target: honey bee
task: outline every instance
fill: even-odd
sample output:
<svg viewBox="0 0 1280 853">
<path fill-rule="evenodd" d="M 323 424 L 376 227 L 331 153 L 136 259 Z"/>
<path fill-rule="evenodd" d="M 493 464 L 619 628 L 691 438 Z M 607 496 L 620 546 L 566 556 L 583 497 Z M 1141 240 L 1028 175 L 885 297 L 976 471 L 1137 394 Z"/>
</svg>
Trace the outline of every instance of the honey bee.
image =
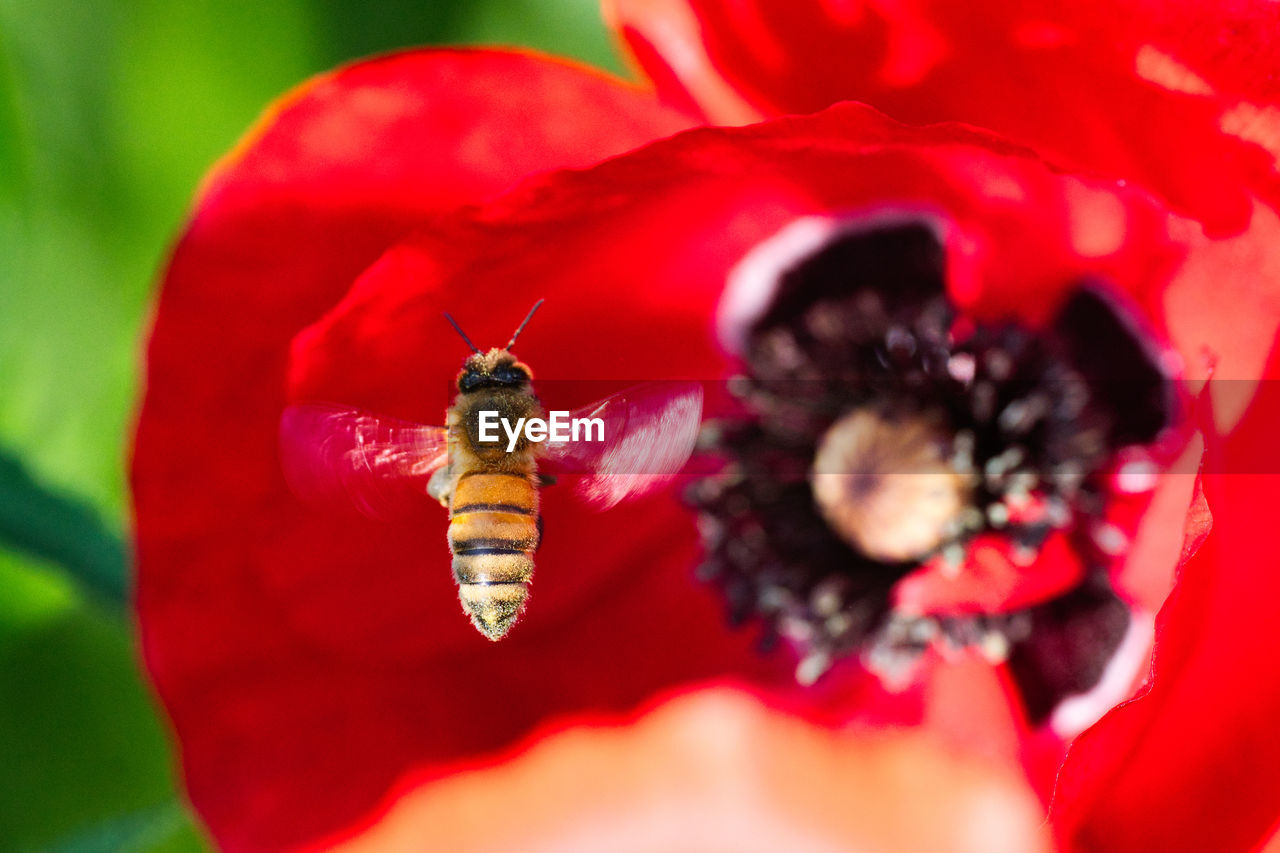
<svg viewBox="0 0 1280 853">
<path fill-rule="evenodd" d="M 281 457 L 286 479 L 298 496 L 310 504 L 352 506 L 374 519 L 393 519 L 432 497 L 449 511 L 448 544 L 462 608 L 482 635 L 495 641 L 504 637 L 524 610 L 542 531 L 538 489 L 555 481 L 553 474 L 577 474 L 577 494 L 600 509 L 654 489 L 680 470 L 692 452 L 701 420 L 702 388 L 696 381 L 654 382 L 641 384 L 571 413 L 553 412 L 550 422 L 532 386 L 532 371 L 510 351 L 542 302 L 538 300 L 505 346 L 481 352 L 447 313 L 445 317 L 472 351 L 456 379 L 457 393 L 443 427 L 406 422 L 340 406 L 306 403 L 288 406 L 281 421 Z"/>
</svg>

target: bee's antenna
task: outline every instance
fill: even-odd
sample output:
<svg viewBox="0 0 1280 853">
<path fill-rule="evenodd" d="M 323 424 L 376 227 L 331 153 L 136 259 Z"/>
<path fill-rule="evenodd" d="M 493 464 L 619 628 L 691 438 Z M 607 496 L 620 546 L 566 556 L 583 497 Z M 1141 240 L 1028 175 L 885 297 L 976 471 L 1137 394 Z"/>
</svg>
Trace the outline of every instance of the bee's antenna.
<svg viewBox="0 0 1280 853">
<path fill-rule="evenodd" d="M 479 354 L 480 350 L 473 344 L 449 313 L 444 312 L 444 316 L 462 338 L 467 345 L 474 353 Z"/>
<path fill-rule="evenodd" d="M 509 351 L 534 314 L 546 299 L 539 299 L 533 306 L 527 316 L 516 330 L 511 339 L 505 348 Z"/>
</svg>

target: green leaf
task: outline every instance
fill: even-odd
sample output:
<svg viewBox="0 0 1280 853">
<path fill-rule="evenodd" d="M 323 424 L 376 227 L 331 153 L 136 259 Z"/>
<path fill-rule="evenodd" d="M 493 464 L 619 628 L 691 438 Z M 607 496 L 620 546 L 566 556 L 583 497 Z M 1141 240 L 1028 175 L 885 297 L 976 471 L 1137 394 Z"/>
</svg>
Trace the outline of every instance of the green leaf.
<svg viewBox="0 0 1280 853">
<path fill-rule="evenodd" d="M 30 848 L 30 853 L 121 853 L 125 851 L 187 850 L 196 851 L 204 849 L 183 808 L 177 802 L 169 802 L 160 805 L 114 818 L 80 830 L 69 836 L 49 844 Z"/>
<path fill-rule="evenodd" d="M 48 491 L 38 484 L 20 462 L 10 454 L 0 450 L 0 546 L 22 551 L 57 566 L 91 595 L 109 604 L 118 612 L 123 611 L 127 597 L 125 585 L 125 550 L 118 536 L 106 527 L 98 514 L 84 503 Z"/>
<path fill-rule="evenodd" d="M 0 697 L 0 839 L 0 849 L 24 849 L 50 843 L 84 827 L 174 800 L 173 767 L 167 738 L 139 671 L 128 626 L 84 604 L 71 586 L 58 582 L 47 566 L 32 565 L 7 552 L 0 555 Z"/>
</svg>

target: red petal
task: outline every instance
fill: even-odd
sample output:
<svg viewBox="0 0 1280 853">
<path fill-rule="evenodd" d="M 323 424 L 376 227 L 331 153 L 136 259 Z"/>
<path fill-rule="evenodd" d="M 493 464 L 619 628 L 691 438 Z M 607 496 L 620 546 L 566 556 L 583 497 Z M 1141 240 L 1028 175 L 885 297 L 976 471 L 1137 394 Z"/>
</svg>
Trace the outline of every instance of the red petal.
<svg viewBox="0 0 1280 853">
<path fill-rule="evenodd" d="M 1280 373 L 1280 358 L 1273 357 L 1269 379 L 1229 443 L 1210 443 L 1204 487 L 1215 525 L 1198 553 L 1181 570 L 1179 583 L 1159 617 L 1153 679 L 1146 694 L 1114 710 L 1076 741 L 1066 762 L 1055 799 L 1056 819 L 1064 837 L 1091 851 L 1125 851 L 1141 849 L 1246 850 L 1262 843 L 1274 828 L 1280 795 L 1280 745 L 1275 722 L 1280 716 L 1280 675 L 1274 661 L 1276 601 L 1280 601 L 1280 565 L 1274 549 L 1274 500 L 1280 476 L 1261 472 L 1275 471 L 1275 425 L 1280 422 L 1280 397 L 1272 387 Z"/>
<path fill-rule="evenodd" d="M 1264 845 L 1257 850 L 1257 853 L 1280 853 L 1280 818 L 1278 818 L 1276 825 Z"/>
<path fill-rule="evenodd" d="M 1020 564 L 1004 537 L 980 537 L 972 542 L 963 565 L 951 568 L 943 557 L 936 557 L 904 578 L 894 589 L 896 606 L 908 612 L 921 614 L 990 613 L 1021 609 L 1067 591 L 1079 583 L 1084 574 L 1084 567 L 1066 535 L 1059 532 L 1046 541 L 1030 565 Z"/>
<path fill-rule="evenodd" d="M 1252 380 L 1262 376 L 1275 342 L 1280 311 L 1280 218 L 1275 209 L 1256 203 L 1248 230 L 1229 238 L 1207 239 L 1194 223 L 1174 220 L 1173 232 L 1190 249 L 1185 263 L 1179 268 L 1162 297 L 1163 305 L 1157 310 L 1167 318 L 1168 332 L 1184 359 L 1184 376 L 1197 379 L 1214 378 L 1209 389 L 1216 431 L 1228 433 L 1253 396 Z"/>
<path fill-rule="evenodd" d="M 964 5 L 937 0 L 880 0 L 868 3 L 822 0 L 775 3 L 764 0 L 608 0 L 609 17 L 642 66 L 663 89 L 686 92 L 717 122 L 737 123 L 780 113 L 808 113 L 845 99 L 861 100 L 911 124 L 956 120 L 994 130 L 1072 170 L 1102 174 L 1148 186 L 1180 209 L 1223 229 L 1241 228 L 1249 213 L 1247 185 L 1278 199 L 1274 159 L 1278 135 L 1266 108 L 1280 97 L 1274 42 L 1277 20 L 1274 5 L 1262 0 L 1225 4 L 1131 0 L 1127 4 L 989 1 Z"/>
<path fill-rule="evenodd" d="M 1150 483 L 1139 483 L 1139 488 L 1125 488 L 1117 477 L 1115 493 L 1108 508 L 1108 522 L 1128 540 L 1128 547 L 1112 579 L 1119 594 L 1148 614 L 1157 613 L 1174 585 L 1174 571 L 1196 552 L 1212 526 L 1212 515 L 1205 501 L 1198 471 L 1203 453 L 1203 438 L 1197 433 L 1190 440 L 1180 457 L 1168 465 L 1169 471 L 1150 475 Z"/>
<path fill-rule="evenodd" d="M 504 763 L 406 787 L 374 825 L 337 849 L 348 851 L 630 851 L 800 851 L 931 850 L 1032 853 L 1048 847 L 1036 798 L 1013 773 L 952 755 L 925 736 L 866 737 L 822 731 L 760 705 L 746 695 L 726 690 L 705 690 L 663 704 L 630 724 L 609 726 L 578 725 L 547 737 Z"/>
<path fill-rule="evenodd" d="M 344 69 L 314 80 L 279 103 L 260 127 L 213 174 L 168 272 L 150 345 L 147 396 L 140 418 L 133 470 L 138 542 L 138 602 L 144 657 L 181 738 L 190 795 L 220 842 L 239 848 L 273 848 L 349 820 L 367 806 L 397 770 L 403 743 L 425 736 L 417 715 L 380 716 L 406 677 L 402 671 L 362 670 L 356 658 L 318 649 L 289 625 L 296 617 L 264 583 L 273 560 L 285 561 L 305 581 L 308 564 L 326 544 L 326 530 L 298 519 L 281 488 L 275 446 L 288 341 L 343 294 L 359 271 L 405 231 L 460 203 L 481 200 L 534 171 L 592 163 L 684 126 L 686 119 L 656 106 L 649 95 L 574 66 L 528 56 L 465 51 L 398 54 Z M 381 588 L 375 564 L 354 557 L 343 584 Z M 441 660 L 437 685 L 463 684 L 465 675 Z M 336 742 L 345 757 L 368 756 L 359 767 L 331 759 Z M 444 547 L 435 530 L 414 548 Z M 378 625 L 383 614 L 367 610 L 351 616 Z M 359 530 L 337 534 L 349 543 Z M 343 585 L 326 594 L 345 596 Z"/>
</svg>

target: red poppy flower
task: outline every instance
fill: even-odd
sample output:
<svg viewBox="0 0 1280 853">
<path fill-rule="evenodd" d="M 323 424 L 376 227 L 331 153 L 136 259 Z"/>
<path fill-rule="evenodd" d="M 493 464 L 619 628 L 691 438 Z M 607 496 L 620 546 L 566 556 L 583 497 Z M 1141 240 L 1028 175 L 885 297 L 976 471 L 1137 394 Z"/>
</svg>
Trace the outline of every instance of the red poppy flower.
<svg viewBox="0 0 1280 853">
<path fill-rule="evenodd" d="M 1045 796 L 1057 776 L 1053 823 L 1061 843 L 1092 849 L 1245 849 L 1263 839 L 1280 813 L 1273 729 L 1280 686 L 1266 665 L 1267 615 L 1280 590 L 1265 542 L 1272 394 L 1239 381 L 1271 376 L 1279 303 L 1272 90 L 1264 5 L 1200 19 L 1192 6 L 1132 11 L 990 8 L 964 16 L 925 7 L 619 2 L 612 14 L 665 98 L 547 58 L 483 51 L 405 53 L 341 69 L 291 94 L 211 176 L 168 270 L 156 315 L 134 460 L 139 612 L 145 662 L 175 726 L 190 798 L 221 845 L 244 850 L 327 843 L 368 828 L 450 846 L 430 821 L 479 785 L 526 804 L 512 819 L 566 831 L 554 797 L 583 797 L 582 847 L 656 812 L 626 806 L 634 794 L 680 826 L 714 802 L 729 809 L 707 827 L 777 817 L 777 839 L 810 819 L 846 843 L 924 844 L 905 818 L 863 837 L 838 820 L 841 799 L 779 801 L 766 785 L 684 797 L 677 766 L 723 778 L 739 766 L 703 752 L 696 701 L 626 724 L 655 698 L 731 681 L 757 698 L 713 701 L 711 716 L 747 722 L 732 754 L 801 756 L 785 773 L 864 791 L 800 741 L 855 723 L 925 722 L 948 743 L 1022 767 Z M 546 531 L 530 616 L 497 647 L 479 637 L 457 610 L 441 514 L 407 526 L 328 518 L 302 507 L 283 484 L 275 441 L 288 402 L 321 398 L 419 422 L 438 421 L 464 352 L 440 315 L 451 310 L 475 341 L 502 341 L 536 297 L 549 300 L 520 346 L 541 381 L 747 376 L 745 403 L 715 406 L 731 422 L 716 450 L 770 476 L 708 476 L 689 496 L 704 521 L 701 548 L 688 510 L 672 493 L 589 514 L 563 488 L 544 489 Z M 958 487 L 948 455 L 938 524 L 884 534 L 885 507 L 936 504 L 789 500 L 774 485 L 848 469 L 849 448 L 914 433 L 999 470 Z M 807 655 L 801 687 L 789 652 L 759 653 L 749 632 L 726 630 L 719 595 L 691 580 L 701 550 L 738 615 L 757 615 Z M 795 425 L 785 407 L 807 394 L 819 410 L 846 376 L 830 364 L 867 372 L 866 418 Z M 1179 586 L 1158 617 L 1154 675 L 1139 695 L 1078 737 L 1060 771 L 1062 739 L 1128 694 L 1148 649 L 1132 628 L 1160 607 L 1181 562 Z M 691 736 L 689 764 L 627 774 L 635 786 L 580 785 L 611 766 L 573 760 L 599 749 L 629 768 L 648 747 L 665 757 Z M 1076 486 L 1014 488 L 1027 458 L 1070 465 Z M 818 109 L 850 96 L 889 113 L 854 103 L 746 127 L 686 130 L 701 119 L 744 121 Z M 1203 427 L 1207 474 L 1147 476 L 1147 464 L 1195 464 Z M 910 687 L 883 685 L 854 663 L 860 653 L 883 674 L 914 666 Z M 548 407 L 576 407 L 574 382 L 538 385 Z M 897 573 L 831 570 L 852 548 Z M 917 794 L 965 810 L 940 787 L 880 791 L 886 804 Z M 475 765 L 542 738 L 546 746 L 485 771 Z M 803 547 L 802 576 L 760 572 Z M 620 724 L 615 733 L 548 732 L 602 721 Z M 1069 417 L 1030 412 L 1082 395 Z M 891 747 L 886 768 L 914 760 L 913 746 Z M 1178 389 L 1213 372 L 1213 387 L 1195 397 Z M 891 459 L 940 464 L 896 443 Z M 1093 689 L 1104 704 L 1065 706 Z M 966 773 L 939 759 L 936 779 Z M 1026 805 L 1002 776 L 990 784 Z M 485 828 L 474 813 L 452 827 Z"/>
</svg>

